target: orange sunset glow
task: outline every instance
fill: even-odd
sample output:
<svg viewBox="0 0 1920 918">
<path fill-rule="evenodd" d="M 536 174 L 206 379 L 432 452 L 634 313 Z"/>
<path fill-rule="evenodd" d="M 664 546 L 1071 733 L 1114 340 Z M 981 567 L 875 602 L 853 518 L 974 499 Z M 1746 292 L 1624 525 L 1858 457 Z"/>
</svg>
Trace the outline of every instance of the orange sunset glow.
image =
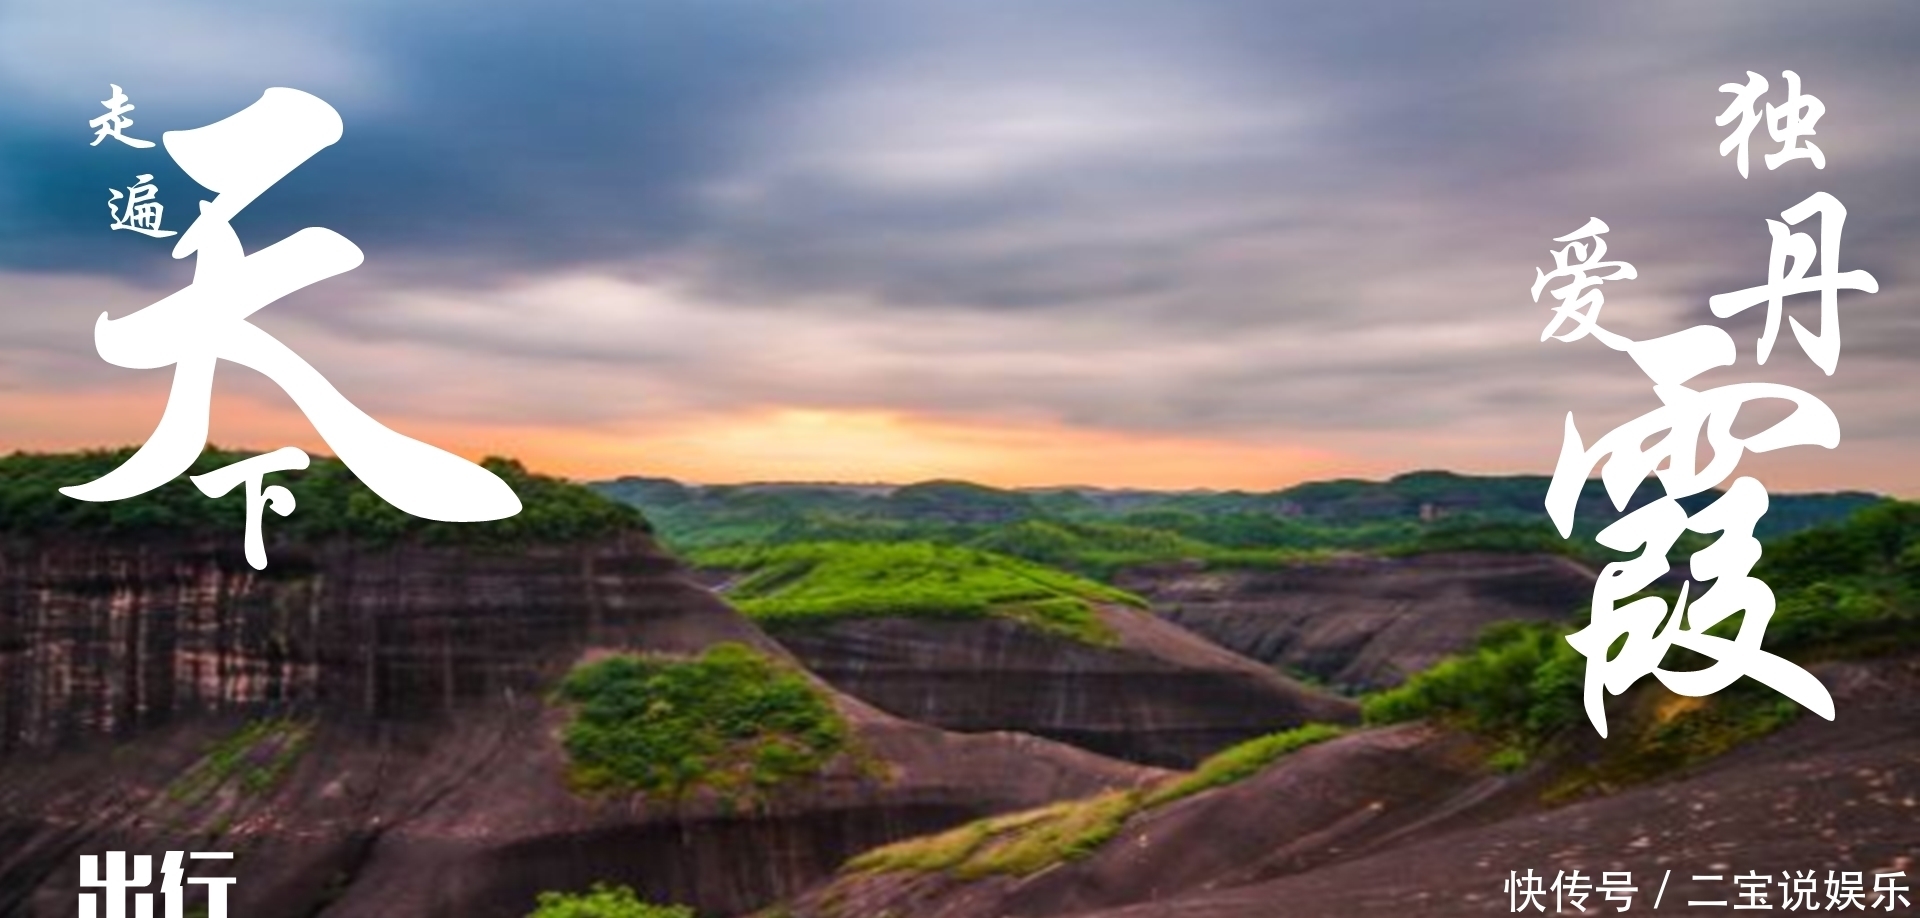
<svg viewBox="0 0 1920 918">
<path fill-rule="evenodd" d="M 1146 435 L 1035 422 L 1005 423 L 917 415 L 895 411 L 772 407 L 674 418 L 626 428 L 475 425 L 420 418 L 388 417 L 389 426 L 470 458 L 506 454 L 535 470 L 585 481 L 640 474 L 704 483 L 751 481 L 820 481 L 902 483 L 939 478 L 959 478 L 1002 487 L 1073 485 L 1167 489 L 1272 490 L 1305 481 L 1343 477 L 1380 478 L 1427 467 L 1490 474 L 1539 471 L 1524 459 L 1503 464 L 1476 463 L 1485 443 L 1465 433 L 1454 439 L 1432 436 L 1414 442 L 1392 435 L 1322 437 L 1330 446 L 1315 446 L 1309 434 L 1297 443 Z M 49 395 L 0 394 L 0 418 L 15 450 L 47 451 L 139 444 L 151 430 L 164 403 L 165 389 L 149 384 L 141 390 Z M 1747 457 L 1743 468 L 1788 491 L 1871 486 L 1894 494 L 1920 494 L 1920 485 L 1897 450 L 1862 442 L 1842 451 L 1808 450 Z M 321 455 L 329 451 L 291 402 L 230 392 L 216 394 L 211 442 L 230 448 L 269 449 L 291 444 Z M 1543 453 L 1549 444 L 1523 444 Z"/>
</svg>

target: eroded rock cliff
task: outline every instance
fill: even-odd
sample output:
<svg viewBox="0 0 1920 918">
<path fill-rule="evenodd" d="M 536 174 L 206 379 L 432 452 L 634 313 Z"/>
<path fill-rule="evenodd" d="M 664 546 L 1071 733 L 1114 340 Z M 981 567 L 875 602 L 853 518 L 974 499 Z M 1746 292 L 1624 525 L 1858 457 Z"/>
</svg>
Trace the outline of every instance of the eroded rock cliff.
<svg viewBox="0 0 1920 918">
<path fill-rule="evenodd" d="M 1094 644 L 998 618 L 954 621 L 887 617 L 845 620 L 818 626 L 779 629 L 774 635 L 813 671 L 842 690 L 901 717 L 958 731 L 1016 730 L 1057 739 L 1107 755 L 1159 766 L 1188 767 L 1235 742 L 1315 721 L 1341 723 L 1357 719 L 1354 703 L 1302 684 L 1137 609 L 1109 604 L 1098 610 L 1112 643 Z"/>
<path fill-rule="evenodd" d="M 1590 600 L 1594 572 L 1558 555 L 1469 553 L 1463 552 L 1392 558 L 1361 556 L 1268 569 L 1216 570 L 1169 566 L 1123 572 L 1118 584 L 1150 600 L 1159 614 L 1235 652 L 1311 676 L 1345 691 L 1364 691 L 1392 685 L 1446 657 L 1470 647 L 1485 626 L 1502 621 L 1564 619 Z"/>
<path fill-rule="evenodd" d="M 1777 882 L 1787 871 L 1842 872 L 1911 874 L 1917 857 L 1915 814 L 1920 805 L 1920 659 L 1908 656 L 1817 665 L 1842 713 L 1834 722 L 1806 715 L 1779 732 L 1689 769 L 1623 788 L 1586 786 L 1586 796 L 1563 796 L 1604 745 L 1595 738 L 1510 774 L 1488 767 L 1484 744 L 1440 727 L 1420 723 L 1368 729 L 1295 752 L 1247 778 L 1134 814 L 1107 834 L 1088 816 L 1053 823 L 1052 856 L 1027 872 L 976 869 L 996 862 L 994 849 L 1035 840 L 1020 816 L 993 821 L 1003 828 L 968 837 L 963 830 L 908 843 L 917 854 L 865 864 L 866 856 L 791 904 L 799 918 L 847 918 L 888 914 L 933 918 L 1158 918 L 1171 915 L 1231 918 L 1509 914 L 1514 910 L 1502 886 L 1510 871 L 1553 877 L 1577 869 L 1591 881 L 1603 871 L 1628 871 L 1638 890 L 1633 909 L 1647 910 L 1668 880 L 1664 909 L 1684 911 L 1688 899 L 1733 899 L 1732 874 L 1752 871 Z M 1647 686 L 1634 697 L 1638 729 L 1654 729 L 1692 702 Z M 1695 873 L 1719 874 L 1718 883 L 1692 880 Z M 998 866 L 1022 866 L 1018 858 L 1000 857 Z"/>
<path fill-rule="evenodd" d="M 784 653 L 712 594 L 687 580 L 640 530 L 575 544 L 485 549 L 421 544 L 276 546 L 269 571 L 255 574 L 227 546 L 151 539 L 12 542 L 0 554 L 0 914 L 65 915 L 73 909 L 78 855 L 103 851 L 234 850 L 235 914 L 358 916 L 524 916 L 536 892 L 610 880 L 717 915 L 744 912 L 803 887 L 856 850 L 979 816 L 1147 779 L 1149 771 L 1026 736 L 955 736 L 897 720 L 844 696 L 834 702 L 855 729 L 857 750 L 821 776 L 745 804 L 703 796 L 678 802 L 573 793 L 557 734 L 565 717 L 547 695 L 569 666 L 612 649 L 685 655 L 724 640 Z"/>
</svg>

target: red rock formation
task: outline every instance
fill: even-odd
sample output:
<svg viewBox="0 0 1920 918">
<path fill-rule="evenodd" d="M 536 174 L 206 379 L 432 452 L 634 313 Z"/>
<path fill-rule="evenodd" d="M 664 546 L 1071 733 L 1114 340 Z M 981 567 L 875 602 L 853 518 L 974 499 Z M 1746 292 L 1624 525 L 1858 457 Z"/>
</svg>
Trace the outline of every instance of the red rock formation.
<svg viewBox="0 0 1920 918">
<path fill-rule="evenodd" d="M 1112 646 L 1093 645 L 1002 619 L 959 621 L 895 618 L 862 619 L 780 631 L 774 636 L 816 673 L 845 692 L 907 719 L 960 731 L 1015 730 L 1053 738 L 1111 756 L 1160 766 L 1187 767 L 1238 741 L 1315 721 L 1346 723 L 1358 718 L 1353 702 L 1310 688 L 1140 610 L 1110 605 L 1099 612 L 1117 638 Z"/>
<path fill-rule="evenodd" d="M 1502 777 L 1483 765 L 1485 749 L 1439 728 L 1418 724 L 1368 730 L 1299 751 L 1254 776 L 1138 815 L 1090 855 L 1023 877 L 991 876 L 966 881 L 944 873 L 850 871 L 798 898 L 792 912 L 801 918 L 850 918 L 891 913 L 919 918 L 1202 918 L 1466 916 L 1511 913 L 1502 885 L 1509 872 L 1581 870 L 1590 881 L 1601 871 L 1631 871 L 1640 888 L 1633 911 L 1647 911 L 1667 869 L 1673 883 L 1660 910 L 1688 914 L 1687 899 L 1732 899 L 1731 874 L 1756 870 L 1777 880 L 1782 871 L 1907 871 L 1909 886 L 1920 855 L 1920 717 L 1920 660 L 1910 657 L 1822 664 L 1816 672 L 1833 691 L 1842 715 L 1833 723 L 1808 715 L 1781 731 L 1688 771 L 1613 793 L 1554 806 L 1542 794 L 1603 744 Z M 1633 698 L 1641 715 L 1653 717 L 1676 697 L 1648 687 Z M 1728 877 L 1719 887 L 1692 882 L 1694 872 Z M 1586 902 L 1589 913 L 1615 911 L 1596 896 Z"/>
<path fill-rule="evenodd" d="M 1480 750 L 1460 736 L 1417 725 L 1356 734 L 1302 750 L 1280 764 L 1242 782 L 1209 791 L 1137 815 L 1092 854 L 1028 876 L 996 876 L 962 881 L 943 873 L 848 874 L 797 902 L 796 914 L 816 918 L 893 913 L 924 918 L 975 918 L 979 916 L 1055 916 L 1173 898 L 1207 889 L 1242 885 L 1269 876 L 1296 872 L 1351 858 L 1409 833 L 1485 820 L 1514 806 L 1516 781 L 1487 774 Z"/>
<path fill-rule="evenodd" d="M 1160 615 L 1235 652 L 1315 677 L 1344 690 L 1361 691 L 1390 686 L 1446 657 L 1471 647 L 1484 627 L 1499 621 L 1566 618 L 1590 601 L 1594 573 L 1564 557 L 1460 552 L 1395 558 L 1355 557 L 1269 569 L 1217 570 L 1171 567 L 1135 570 L 1123 574 L 1118 584 L 1149 599 Z"/>
<path fill-rule="evenodd" d="M 591 544 L 499 550 L 427 546 L 276 548 L 272 568 L 257 574 L 226 554 L 193 544 L 13 544 L 0 551 L 0 743 L 0 914 L 63 914 L 73 908 L 78 854 L 120 849 L 149 854 L 174 849 L 236 851 L 235 915 L 520 917 L 538 891 L 614 881 L 718 915 L 745 911 L 802 888 L 856 850 L 983 815 L 1142 780 L 1152 772 L 1026 736 L 955 736 L 897 720 L 844 697 L 836 698 L 865 752 L 748 810 L 705 797 L 672 806 L 635 797 L 587 799 L 568 791 L 557 733 L 563 717 L 544 697 L 566 669 L 592 653 L 623 649 L 690 654 L 722 639 L 783 653 L 636 532 Z M 267 716 L 287 718 L 287 734 L 230 763 L 238 776 L 209 790 L 195 783 L 211 747 Z M 300 747 L 276 764 L 277 751 L 298 738 Z"/>
<path fill-rule="evenodd" d="M 1909 659 L 1825 665 L 1817 671 L 1833 690 L 1840 717 L 1832 723 L 1810 715 L 1776 735 L 1673 779 L 1536 814 L 1456 832 L 1417 833 L 1323 868 L 1118 909 L 1081 913 L 1082 918 L 1262 918 L 1281 913 L 1302 918 L 1511 915 L 1511 903 L 1502 886 L 1510 871 L 1534 870 L 1550 885 L 1558 871 L 1578 869 L 1591 880 L 1600 871 L 1628 871 L 1638 889 L 1631 912 L 1651 911 L 1664 880 L 1667 884 L 1659 913 L 1721 914 L 1725 907 L 1687 908 L 1688 900 L 1742 902 L 1732 876 L 1753 871 L 1769 877 L 1766 902 L 1782 910 L 1781 872 L 1810 870 L 1823 886 L 1815 901 L 1824 911 L 1827 871 L 1860 871 L 1871 890 L 1874 872 L 1904 871 L 1911 889 L 1920 855 L 1920 731 L 1920 661 Z M 1592 896 L 1585 902 L 1588 913 L 1614 914 L 1619 906 Z M 1694 874 L 1720 875 L 1721 882 L 1693 881 Z"/>
</svg>

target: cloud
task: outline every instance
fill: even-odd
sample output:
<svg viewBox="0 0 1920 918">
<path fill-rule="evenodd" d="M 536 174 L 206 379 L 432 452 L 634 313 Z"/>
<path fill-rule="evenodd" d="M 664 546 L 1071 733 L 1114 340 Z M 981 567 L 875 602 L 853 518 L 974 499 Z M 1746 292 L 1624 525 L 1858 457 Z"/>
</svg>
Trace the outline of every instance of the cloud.
<svg viewBox="0 0 1920 918">
<path fill-rule="evenodd" d="M 366 267 L 265 309 L 259 317 L 370 410 L 482 428 L 561 426 L 587 436 L 792 410 L 910 418 L 909 429 L 1000 423 L 1227 444 L 1445 444 L 1450 461 L 1523 466 L 1550 463 L 1565 410 L 1593 431 L 1652 406 L 1644 381 L 1618 353 L 1536 340 L 1547 313 L 1525 293 L 1553 238 L 1598 215 L 1641 279 L 1607 287 L 1609 325 L 1642 338 L 1708 320 L 1705 298 L 1764 278 L 1768 218 L 1819 189 L 1849 204 L 1843 265 L 1873 271 L 1883 293 L 1842 298 L 1846 348 L 1837 377 L 1809 373 L 1791 348 L 1760 372 L 1827 397 L 1851 438 L 1910 450 L 1920 325 L 1900 257 L 1920 238 L 1920 121 L 1910 47 L 1920 27 L 1898 4 L 1607 6 L 1072 2 L 782 3 L 718 0 L 701 4 L 555 5 L 513 12 L 434 4 L 191 8 L 152 27 L 157 49 L 122 60 L 144 130 L 197 125 L 244 105 L 263 85 L 304 82 L 342 109 L 347 135 L 253 205 L 237 226 L 251 247 L 311 224 L 340 230 L 370 253 Z M 184 283 L 190 269 L 135 239 L 101 238 L 103 187 L 156 160 L 75 140 L 110 70 L 91 50 L 97 21 L 131 14 L 44 4 L 0 13 L 0 46 L 22 52 L 0 69 L 19 130 L 0 146 L 1 381 L 16 391 L 100 393 L 128 378 L 90 359 L 86 329 L 101 308 L 122 314 Z M 1792 68 L 1828 106 L 1818 130 L 1828 169 L 1792 164 L 1744 180 L 1717 154 L 1722 81 Z M 198 189 L 160 167 L 163 196 L 182 220 Z M 1750 354 L 1755 316 L 1725 322 Z"/>
</svg>

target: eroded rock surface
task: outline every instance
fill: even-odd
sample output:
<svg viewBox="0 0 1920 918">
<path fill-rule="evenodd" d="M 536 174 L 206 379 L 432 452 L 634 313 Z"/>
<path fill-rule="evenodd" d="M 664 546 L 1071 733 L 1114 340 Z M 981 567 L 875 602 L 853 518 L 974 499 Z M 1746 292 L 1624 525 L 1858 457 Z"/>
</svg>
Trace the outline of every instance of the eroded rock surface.
<svg viewBox="0 0 1920 918">
<path fill-rule="evenodd" d="M 1510 872 L 1543 874 L 1548 885 L 1559 871 L 1628 871 L 1638 888 L 1632 911 L 1650 911 L 1663 881 L 1667 884 L 1659 911 L 1683 914 L 1722 914 L 1728 907 L 1687 907 L 1690 900 L 1741 902 L 1732 876 L 1752 871 L 1769 877 L 1766 902 L 1783 911 L 1782 872 L 1813 871 L 1822 891 L 1814 901 L 1824 912 L 1827 871 L 1862 871 L 1870 891 L 1874 872 L 1905 871 L 1910 888 L 1920 857 L 1920 661 L 1909 659 L 1824 666 L 1817 671 L 1834 694 L 1839 716 L 1833 723 L 1808 715 L 1786 730 L 1675 779 L 1475 829 L 1420 837 L 1329 867 L 1273 880 L 1095 913 L 1102 917 L 1260 918 L 1280 913 L 1303 918 L 1410 915 L 1461 916 L 1512 914 L 1511 902 L 1502 885 Z M 1722 881 L 1694 881 L 1695 874 L 1722 876 Z M 1603 904 L 1589 898 L 1589 913 Z"/>
<path fill-rule="evenodd" d="M 854 728 L 858 749 L 823 776 L 778 789 L 747 806 L 705 796 L 674 804 L 637 797 L 587 798 L 568 790 L 558 732 L 565 716 L 545 695 L 575 662 L 611 650 L 691 654 L 722 640 L 785 653 L 636 533 L 591 544 L 493 551 L 440 547 L 276 549 L 273 567 L 259 575 L 224 553 L 193 545 L 11 545 L 0 556 L 0 683 L 6 694 L 0 761 L 0 915 L 66 915 L 74 908 L 79 854 L 107 851 L 233 850 L 234 914 L 517 918 L 531 909 L 534 893 L 604 881 L 633 885 L 654 900 L 688 902 L 708 914 L 739 914 L 801 889 L 857 850 L 992 813 L 1139 782 L 1156 773 L 1047 741 L 1010 734 L 957 736 L 898 720 L 841 695 L 835 701 Z M 208 773 L 209 753 L 265 723 L 266 739 Z"/>
<path fill-rule="evenodd" d="M 1003 619 L 955 621 L 875 617 L 776 632 L 776 638 L 817 674 L 839 688 L 897 716 L 958 731 L 1014 730 L 1053 738 L 1108 755 L 1154 765 L 1185 767 L 1241 740 L 1312 722 L 1350 722 L 1357 716 L 1353 703 L 1290 679 L 1138 609 L 1111 605 L 1099 611 L 1116 639 L 1111 646 L 1089 644 Z"/>
<path fill-rule="evenodd" d="M 1393 685 L 1445 657 L 1471 647 L 1485 626 L 1499 621 L 1561 619 L 1590 601 L 1594 572 L 1561 556 L 1461 552 L 1394 558 L 1354 557 L 1259 570 L 1210 570 L 1172 566 L 1123 573 L 1118 584 L 1150 600 L 1157 614 L 1240 654 L 1312 676 L 1342 691 L 1365 691 Z"/>
<path fill-rule="evenodd" d="M 1780 910 L 1782 872 L 1810 870 L 1821 880 L 1823 911 L 1826 871 L 1883 872 L 1906 871 L 1910 887 L 1920 847 L 1920 658 L 1822 664 L 1815 671 L 1834 694 L 1840 717 L 1832 723 L 1807 714 L 1785 729 L 1697 767 L 1659 780 L 1570 803 L 1551 803 L 1572 761 L 1545 762 L 1508 776 L 1484 766 L 1484 748 L 1433 726 L 1409 725 L 1369 730 L 1299 751 L 1245 781 L 1208 791 L 1134 818 L 1093 854 L 1030 875 L 963 878 L 942 871 L 844 872 L 794 903 L 802 918 L 847 918 L 888 913 L 924 918 L 1165 918 L 1238 918 L 1512 914 L 1507 873 L 1531 870 L 1549 885 L 1558 872 L 1579 869 L 1590 881 L 1603 871 L 1628 871 L 1639 889 L 1632 910 L 1649 911 L 1664 880 L 1663 913 L 1718 914 L 1723 908 L 1687 908 L 1688 900 L 1737 900 L 1734 873 L 1767 875 L 1768 901 Z M 1589 913 L 1616 910 L 1596 896 L 1585 901 Z M 1719 874 L 1721 882 L 1694 881 L 1694 874 Z"/>
<path fill-rule="evenodd" d="M 1094 853 L 1030 875 L 960 879 L 946 872 L 848 873 L 799 902 L 797 913 L 814 918 L 894 913 L 925 918 L 1052 916 L 1176 898 L 1183 894 L 1250 883 L 1356 857 L 1409 835 L 1490 820 L 1497 814 L 1531 806 L 1520 781 L 1490 774 L 1483 766 L 1483 750 L 1458 735 L 1421 725 L 1362 732 L 1305 749 L 1250 779 L 1174 802 L 1135 817 Z"/>
</svg>

